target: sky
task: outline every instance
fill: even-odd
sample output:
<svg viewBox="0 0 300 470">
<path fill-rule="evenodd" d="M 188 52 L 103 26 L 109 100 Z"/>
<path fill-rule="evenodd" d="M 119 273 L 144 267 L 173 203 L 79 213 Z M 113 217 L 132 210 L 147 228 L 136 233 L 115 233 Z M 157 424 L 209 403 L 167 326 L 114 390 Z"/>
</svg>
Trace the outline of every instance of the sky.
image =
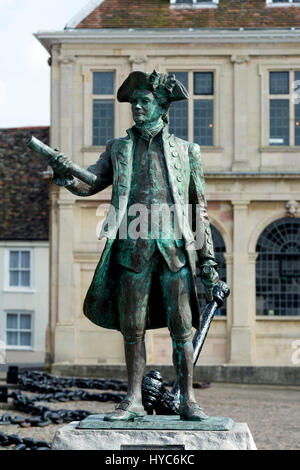
<svg viewBox="0 0 300 470">
<path fill-rule="evenodd" d="M 0 128 L 36 126 L 46 126 L 50 124 L 50 68 L 47 63 L 49 54 L 32 34 L 39 31 L 62 30 L 67 22 L 87 4 L 90 0 L 0 0 Z"/>
</svg>

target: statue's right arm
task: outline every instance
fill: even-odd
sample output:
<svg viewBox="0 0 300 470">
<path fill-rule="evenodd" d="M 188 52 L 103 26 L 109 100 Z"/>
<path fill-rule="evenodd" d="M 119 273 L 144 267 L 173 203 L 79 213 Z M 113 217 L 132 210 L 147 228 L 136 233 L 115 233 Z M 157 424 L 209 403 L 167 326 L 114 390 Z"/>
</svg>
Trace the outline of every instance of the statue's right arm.
<svg viewBox="0 0 300 470">
<path fill-rule="evenodd" d="M 69 191 L 74 194 L 78 196 L 83 197 L 91 196 L 103 190 L 107 187 L 111 185 L 113 180 L 113 172 L 111 160 L 111 149 L 112 141 L 108 141 L 105 152 L 101 154 L 96 164 L 89 166 L 87 170 L 97 176 L 97 179 L 95 183 L 92 187 L 84 183 L 78 179 L 69 174 L 62 176 L 54 171 L 54 176 L 53 181 L 57 184 L 65 187 Z"/>
</svg>

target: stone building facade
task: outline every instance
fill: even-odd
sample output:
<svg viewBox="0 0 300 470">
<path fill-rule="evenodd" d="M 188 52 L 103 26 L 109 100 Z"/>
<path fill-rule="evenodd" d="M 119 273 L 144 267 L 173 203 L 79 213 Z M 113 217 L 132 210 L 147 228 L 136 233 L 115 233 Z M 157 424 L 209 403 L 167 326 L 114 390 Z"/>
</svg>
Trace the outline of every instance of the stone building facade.
<svg viewBox="0 0 300 470">
<path fill-rule="evenodd" d="M 60 32 L 39 32 L 36 36 L 51 55 L 51 145 L 60 149 L 83 167 L 93 164 L 103 150 L 106 138 L 123 136 L 132 123 L 129 105 L 117 103 L 116 97 L 117 89 L 132 70 L 174 72 L 189 88 L 190 98 L 188 103 L 172 108 L 170 116 L 170 131 L 186 139 L 200 142 L 205 173 L 208 208 L 223 276 L 233 290 L 225 309 L 215 318 L 198 364 L 215 364 L 293 366 L 294 353 L 300 342 L 300 215 L 297 202 L 300 198 L 300 106 L 297 99 L 297 82 L 300 78 L 300 3 L 258 0 L 245 2 L 226 0 L 208 2 L 155 0 L 151 1 L 104 0 L 91 2 Z M 124 363 L 122 336 L 117 332 L 97 328 L 82 315 L 82 304 L 104 244 L 96 238 L 96 227 L 103 219 L 110 196 L 110 189 L 87 199 L 79 198 L 53 185 L 51 191 L 51 313 L 48 333 L 49 361 L 58 364 L 65 363 L 81 365 Z M 171 343 L 167 329 L 147 332 L 148 364 L 171 364 Z"/>
</svg>

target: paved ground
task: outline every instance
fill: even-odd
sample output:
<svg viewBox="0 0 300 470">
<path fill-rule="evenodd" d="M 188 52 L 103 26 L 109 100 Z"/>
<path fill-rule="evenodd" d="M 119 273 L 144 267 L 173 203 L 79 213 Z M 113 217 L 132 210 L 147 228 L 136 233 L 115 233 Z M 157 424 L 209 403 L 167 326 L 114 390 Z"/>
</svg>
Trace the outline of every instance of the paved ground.
<svg viewBox="0 0 300 470">
<path fill-rule="evenodd" d="M 209 388 L 195 391 L 198 402 L 203 406 L 205 412 L 210 415 L 221 416 L 228 416 L 237 422 L 247 422 L 258 449 L 263 450 L 300 450 L 300 387 L 265 386 L 228 384 L 213 383 Z M 5 426 L 1 425 L 0 431 L 10 434 L 18 434 L 22 437 L 32 437 L 37 440 L 44 439 L 51 442 L 56 431 L 62 425 L 51 425 L 45 428 L 34 428 L 24 429 L 17 426 Z M 83 409 L 98 413 L 109 412 L 114 409 L 114 404 L 110 402 L 106 403 L 86 402 L 53 403 L 44 403 L 53 409 Z M 5 404 L 0 404 L 0 416 L 5 413 L 22 415 Z"/>
<path fill-rule="evenodd" d="M 197 394 L 198 401 L 202 404 L 207 414 L 212 415 L 230 416 L 235 422 L 247 422 L 258 449 L 265 450 L 275 449 L 280 450 L 293 450 L 300 449 L 300 387 L 291 387 L 287 388 L 283 387 L 275 386 L 223 384 L 212 384 L 210 388 L 205 390 L 200 390 Z"/>
</svg>

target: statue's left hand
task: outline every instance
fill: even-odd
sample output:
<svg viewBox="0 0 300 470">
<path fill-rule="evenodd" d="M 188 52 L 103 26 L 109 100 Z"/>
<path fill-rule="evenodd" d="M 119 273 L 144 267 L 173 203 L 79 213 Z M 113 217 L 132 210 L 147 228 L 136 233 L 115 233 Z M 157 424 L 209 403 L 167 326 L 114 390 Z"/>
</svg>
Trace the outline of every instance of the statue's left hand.
<svg viewBox="0 0 300 470">
<path fill-rule="evenodd" d="M 214 285 L 212 293 L 213 295 L 213 299 L 217 304 L 219 309 L 222 307 L 225 300 L 229 295 L 230 293 L 230 289 L 228 285 L 223 281 L 219 281 Z"/>
<path fill-rule="evenodd" d="M 203 263 L 200 268 L 200 272 L 201 280 L 205 288 L 206 298 L 207 302 L 209 302 L 213 300 L 213 288 L 217 283 L 219 281 L 219 277 L 218 273 L 214 267 L 208 264 Z"/>
</svg>

